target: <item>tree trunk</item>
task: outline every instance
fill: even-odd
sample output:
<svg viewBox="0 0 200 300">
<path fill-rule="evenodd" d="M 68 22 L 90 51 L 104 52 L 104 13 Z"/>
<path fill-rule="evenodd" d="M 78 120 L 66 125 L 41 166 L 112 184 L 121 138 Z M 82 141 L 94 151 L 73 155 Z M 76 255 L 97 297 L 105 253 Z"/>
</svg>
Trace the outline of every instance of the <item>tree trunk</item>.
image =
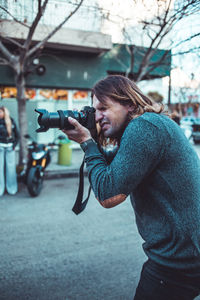
<svg viewBox="0 0 200 300">
<path fill-rule="evenodd" d="M 24 136 L 27 134 L 27 121 L 26 106 L 25 87 L 25 80 L 24 75 L 20 74 L 20 75 L 16 77 L 17 96 L 18 106 L 18 117 L 20 133 L 20 142 L 19 161 L 19 165 L 26 165 L 27 161 L 28 154 L 27 141 Z"/>
</svg>

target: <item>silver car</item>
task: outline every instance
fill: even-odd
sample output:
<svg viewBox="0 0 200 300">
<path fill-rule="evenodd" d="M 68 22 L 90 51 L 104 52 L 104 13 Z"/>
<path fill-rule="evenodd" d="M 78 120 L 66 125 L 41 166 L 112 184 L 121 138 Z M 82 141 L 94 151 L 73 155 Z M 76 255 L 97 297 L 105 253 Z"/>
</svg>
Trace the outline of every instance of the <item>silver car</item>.
<svg viewBox="0 0 200 300">
<path fill-rule="evenodd" d="M 193 139 L 193 141 L 195 144 L 200 143 L 200 118 L 197 118 L 195 122 L 192 126 L 192 135 L 191 135 Z"/>
</svg>

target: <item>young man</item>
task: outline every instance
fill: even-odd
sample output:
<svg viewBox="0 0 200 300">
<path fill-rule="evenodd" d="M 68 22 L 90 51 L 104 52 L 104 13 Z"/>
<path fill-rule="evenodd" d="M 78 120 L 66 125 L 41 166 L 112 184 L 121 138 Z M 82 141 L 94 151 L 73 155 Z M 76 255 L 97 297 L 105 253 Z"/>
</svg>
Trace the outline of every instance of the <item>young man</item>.
<svg viewBox="0 0 200 300">
<path fill-rule="evenodd" d="M 78 123 L 75 119 L 69 118 L 70 123 L 76 126 L 74 130 L 65 131 L 69 138 L 79 143 L 85 153 L 85 159 L 90 182 L 95 195 L 102 206 L 109 208 L 121 203 L 130 195 L 135 214 L 139 232 L 144 240 L 143 248 L 149 260 L 144 264 L 134 300 L 173 300 L 194 299 L 200 292 L 200 160 L 178 125 L 163 112 L 163 106 L 154 103 L 141 92 L 133 82 L 123 76 L 109 76 L 96 84 L 92 91 L 93 105 L 96 110 L 96 121 L 100 129 L 98 144 L 93 140 L 89 131 Z M 101 150 L 99 144 L 105 145 L 110 140 L 118 145 L 117 150 L 109 162 Z"/>
</svg>

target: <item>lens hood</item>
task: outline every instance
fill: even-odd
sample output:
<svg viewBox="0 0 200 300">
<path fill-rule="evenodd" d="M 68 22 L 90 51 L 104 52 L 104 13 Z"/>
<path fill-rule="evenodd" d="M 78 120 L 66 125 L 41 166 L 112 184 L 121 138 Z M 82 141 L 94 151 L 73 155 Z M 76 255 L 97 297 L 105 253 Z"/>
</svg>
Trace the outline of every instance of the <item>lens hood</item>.
<svg viewBox="0 0 200 300">
<path fill-rule="evenodd" d="M 37 129 L 36 132 L 46 132 L 49 128 L 49 123 L 48 125 L 49 117 L 49 112 L 47 110 L 43 109 L 35 109 L 36 112 L 39 113 L 38 119 L 38 123 L 40 126 L 41 127 Z"/>
</svg>

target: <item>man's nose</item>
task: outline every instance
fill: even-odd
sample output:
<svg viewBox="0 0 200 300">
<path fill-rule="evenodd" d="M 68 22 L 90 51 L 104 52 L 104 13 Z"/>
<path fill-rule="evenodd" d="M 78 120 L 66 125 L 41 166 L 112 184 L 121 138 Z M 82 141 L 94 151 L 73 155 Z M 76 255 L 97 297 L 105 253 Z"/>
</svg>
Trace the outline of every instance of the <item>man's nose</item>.
<svg viewBox="0 0 200 300">
<path fill-rule="evenodd" d="M 96 111 L 95 114 L 95 121 L 98 122 L 103 118 L 103 116 L 101 112 Z"/>
</svg>

